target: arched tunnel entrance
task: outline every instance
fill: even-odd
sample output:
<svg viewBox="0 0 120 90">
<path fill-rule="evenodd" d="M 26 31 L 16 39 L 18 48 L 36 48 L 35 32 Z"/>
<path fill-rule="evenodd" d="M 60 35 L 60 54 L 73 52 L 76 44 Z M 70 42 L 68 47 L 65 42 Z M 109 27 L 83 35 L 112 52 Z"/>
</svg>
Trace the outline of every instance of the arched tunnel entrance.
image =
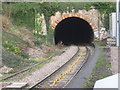
<svg viewBox="0 0 120 90">
<path fill-rule="evenodd" d="M 61 43 L 62 41 L 62 44 L 67 45 L 82 45 L 89 44 L 93 41 L 94 37 L 94 34 L 92 28 L 88 22 L 83 19 L 82 19 L 78 17 L 69 17 L 62 20 L 62 21 L 58 23 L 55 29 L 54 34 L 55 44 Z"/>
</svg>

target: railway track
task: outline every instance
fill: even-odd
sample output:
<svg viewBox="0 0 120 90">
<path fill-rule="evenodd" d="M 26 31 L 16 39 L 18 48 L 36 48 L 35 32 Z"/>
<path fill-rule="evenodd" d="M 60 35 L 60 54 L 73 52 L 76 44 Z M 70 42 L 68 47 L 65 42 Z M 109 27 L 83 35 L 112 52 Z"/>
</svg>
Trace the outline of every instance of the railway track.
<svg viewBox="0 0 120 90">
<path fill-rule="evenodd" d="M 43 58 L 44 60 L 37 63 L 24 69 L 12 74 L 5 77 L 1 79 L 0 78 L 0 82 L 11 79 L 19 75 L 24 73 L 37 66 L 41 64 L 45 63 L 55 55 L 53 55 L 49 57 L 45 59 L 46 58 Z M 63 53 L 62 51 L 61 55 Z"/>
<path fill-rule="evenodd" d="M 76 53 L 71 59 L 58 69 L 54 72 L 48 76 L 44 78 L 44 79 L 37 82 L 33 85 L 29 87 L 30 89 L 37 88 L 64 88 L 81 69 L 87 61 L 87 60 L 89 56 L 91 52 L 92 54 L 91 49 L 93 50 L 93 46 L 92 48 L 90 47 L 78 47 L 78 51 Z"/>
<path fill-rule="evenodd" d="M 91 49 L 91 47 L 76 47 L 78 48 L 75 54 L 73 54 L 72 58 L 69 60 L 64 64 L 53 72 L 45 77 L 41 80 L 39 80 L 33 84 L 29 86 L 26 87 L 30 89 L 37 88 L 64 88 L 72 79 L 72 77 L 73 79 L 75 75 L 76 77 L 76 75 L 81 69 L 87 61 L 87 59 L 92 52 L 90 51 L 94 51 L 93 45 Z M 16 73 L 10 76 L 3 79 L 4 80 L 6 80 L 15 76 L 21 74 L 38 65 L 39 64 L 43 63 L 41 62 L 37 64 L 26 69 Z M 49 58 L 51 58 L 50 56 Z"/>
<path fill-rule="evenodd" d="M 48 61 L 48 59 L 52 58 L 54 56 L 51 56 L 49 57 L 43 61 L 40 62 L 29 67 L 20 71 L 8 76 L 4 78 L 0 79 L 0 82 L 5 82 L 5 85 L 2 86 L 2 88 L 8 88 L 6 87 L 12 84 L 12 83 L 17 82 L 19 83 L 19 81 L 11 81 L 16 79 L 19 78 L 23 77 L 23 74 L 35 67 L 39 65 Z M 64 53 L 63 51 L 61 54 Z M 29 85 L 29 83 L 26 84 Z M 6 82 L 7 80 L 8 82 Z M 24 83 L 26 83 L 25 81 Z M 77 48 L 76 47 L 76 49 L 77 49 Z M 19 80 L 20 79 L 18 79 L 18 80 Z M 9 82 L 9 81 L 10 81 L 11 82 Z M 1 84 L 0 83 L 0 85 L 1 85 Z M 30 86 L 31 86 L 31 85 L 30 84 Z"/>
<path fill-rule="evenodd" d="M 6 80 L 10 79 L 18 75 L 22 74 L 27 71 L 43 63 L 48 62 L 46 61 L 52 57 L 51 55 L 50 57 L 49 57 L 45 60 L 35 64 L 29 67 L 17 72 L 10 75 L 4 78 L 0 79 L 0 82 Z"/>
</svg>

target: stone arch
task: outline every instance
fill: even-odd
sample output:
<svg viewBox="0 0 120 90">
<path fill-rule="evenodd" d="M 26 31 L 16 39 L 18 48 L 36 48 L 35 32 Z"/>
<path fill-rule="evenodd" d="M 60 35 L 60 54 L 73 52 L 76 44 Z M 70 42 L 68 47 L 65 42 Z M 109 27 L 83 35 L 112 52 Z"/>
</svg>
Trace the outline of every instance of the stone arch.
<svg viewBox="0 0 120 90">
<path fill-rule="evenodd" d="M 53 16 L 50 18 L 54 21 L 51 23 L 52 28 L 55 29 L 56 25 L 61 21 L 66 18 L 73 17 L 78 17 L 85 20 L 86 21 L 90 24 L 93 30 L 97 29 L 97 28 L 96 24 L 95 26 L 92 20 L 86 15 L 85 15 L 78 13 L 71 12 L 69 13 L 65 13 L 67 14 L 63 13 L 65 14 L 59 16 L 59 18 L 57 18 L 54 16 Z M 57 13 L 59 13 L 58 11 Z"/>
</svg>

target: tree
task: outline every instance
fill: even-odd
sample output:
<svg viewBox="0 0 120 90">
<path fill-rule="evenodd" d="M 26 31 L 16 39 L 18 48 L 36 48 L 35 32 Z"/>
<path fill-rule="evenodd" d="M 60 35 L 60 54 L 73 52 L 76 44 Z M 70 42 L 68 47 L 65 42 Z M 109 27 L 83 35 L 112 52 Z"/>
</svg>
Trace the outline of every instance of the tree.
<svg viewBox="0 0 120 90">
<path fill-rule="evenodd" d="M 115 2 L 96 2 L 91 4 L 96 7 L 99 11 L 101 14 L 102 15 L 104 15 L 103 20 L 104 25 L 108 30 L 109 28 L 109 14 L 116 11 L 115 7 L 115 5 L 116 7 Z"/>
</svg>

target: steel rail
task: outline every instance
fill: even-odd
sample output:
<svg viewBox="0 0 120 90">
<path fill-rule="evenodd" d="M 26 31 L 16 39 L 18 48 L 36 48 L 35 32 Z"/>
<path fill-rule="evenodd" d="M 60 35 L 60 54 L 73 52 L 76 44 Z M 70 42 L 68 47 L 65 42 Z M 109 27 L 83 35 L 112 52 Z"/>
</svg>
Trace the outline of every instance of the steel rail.
<svg viewBox="0 0 120 90">
<path fill-rule="evenodd" d="M 64 64 L 52 73 L 51 74 L 47 76 L 43 79 L 39 81 L 33 85 L 29 87 L 29 90 L 31 90 L 44 81 L 50 77 L 55 73 L 58 71 L 68 63 L 75 57 L 75 54 L 76 56 L 79 51 L 80 50 L 78 46 L 78 48 L 77 51 L 72 58 L 69 59 L 71 60 L 69 60 Z"/>
</svg>

